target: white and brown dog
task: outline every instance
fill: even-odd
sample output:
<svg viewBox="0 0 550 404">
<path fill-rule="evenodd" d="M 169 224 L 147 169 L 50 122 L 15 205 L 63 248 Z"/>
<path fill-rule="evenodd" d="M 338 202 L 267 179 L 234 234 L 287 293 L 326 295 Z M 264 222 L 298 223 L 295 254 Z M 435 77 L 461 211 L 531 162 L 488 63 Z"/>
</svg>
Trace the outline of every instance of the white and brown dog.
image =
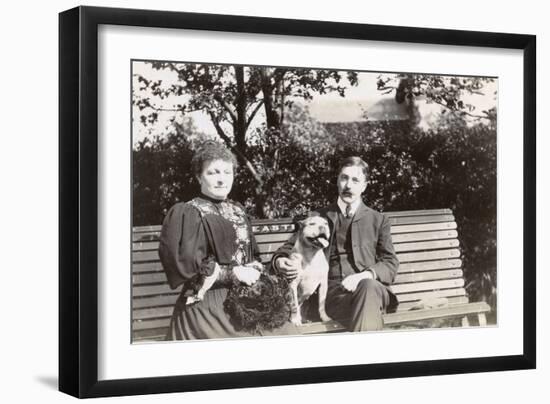
<svg viewBox="0 0 550 404">
<path fill-rule="evenodd" d="M 302 323 L 301 312 L 301 306 L 315 291 L 319 286 L 318 297 L 319 314 L 322 321 L 329 321 L 330 317 L 326 314 L 325 303 L 328 287 L 328 274 L 329 266 L 323 251 L 329 244 L 330 231 L 328 223 L 326 219 L 320 216 L 310 216 L 299 223 L 299 229 L 298 236 L 289 258 L 297 263 L 298 271 L 298 275 L 290 284 L 294 302 L 291 320 L 294 324 L 299 325 Z"/>
</svg>

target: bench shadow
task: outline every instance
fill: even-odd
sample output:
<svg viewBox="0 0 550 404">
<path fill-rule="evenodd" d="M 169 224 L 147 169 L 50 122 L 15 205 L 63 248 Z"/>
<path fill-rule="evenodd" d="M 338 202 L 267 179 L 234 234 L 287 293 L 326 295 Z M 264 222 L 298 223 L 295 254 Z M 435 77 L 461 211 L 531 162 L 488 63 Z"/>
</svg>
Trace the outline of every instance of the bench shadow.
<svg viewBox="0 0 550 404">
<path fill-rule="evenodd" d="M 58 390 L 58 378 L 55 376 L 38 376 L 37 375 L 36 380 L 45 386 L 51 388 L 55 390 Z"/>
</svg>

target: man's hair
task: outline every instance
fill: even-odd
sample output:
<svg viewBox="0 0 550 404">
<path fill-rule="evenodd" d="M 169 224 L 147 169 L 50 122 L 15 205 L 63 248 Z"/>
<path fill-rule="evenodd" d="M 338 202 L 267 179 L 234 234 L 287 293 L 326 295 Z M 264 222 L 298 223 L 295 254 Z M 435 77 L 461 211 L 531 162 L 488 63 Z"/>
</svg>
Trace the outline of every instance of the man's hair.
<svg viewBox="0 0 550 404">
<path fill-rule="evenodd" d="M 233 153 L 221 143 L 214 141 L 206 141 L 198 147 L 191 161 L 191 165 L 193 172 L 197 178 L 201 174 L 206 163 L 216 160 L 221 160 L 227 162 L 232 163 L 234 170 L 237 168 L 237 161 Z"/>
<path fill-rule="evenodd" d="M 338 172 L 338 176 L 345 167 L 356 166 L 361 168 L 367 182 L 368 182 L 368 177 L 369 171 L 368 164 L 361 158 L 357 156 L 352 156 L 345 158 L 341 163 Z"/>
</svg>

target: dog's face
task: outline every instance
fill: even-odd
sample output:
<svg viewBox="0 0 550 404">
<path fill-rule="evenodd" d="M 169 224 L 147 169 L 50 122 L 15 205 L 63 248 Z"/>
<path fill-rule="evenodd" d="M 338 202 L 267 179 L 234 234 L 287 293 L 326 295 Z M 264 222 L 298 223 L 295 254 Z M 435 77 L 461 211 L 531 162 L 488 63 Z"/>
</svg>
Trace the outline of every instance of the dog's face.
<svg viewBox="0 0 550 404">
<path fill-rule="evenodd" d="M 328 222 L 325 218 L 318 216 L 312 216 L 314 217 L 309 217 L 300 222 L 300 239 L 303 245 L 317 249 L 321 249 L 326 248 L 329 244 L 329 240 L 330 234 Z"/>
</svg>

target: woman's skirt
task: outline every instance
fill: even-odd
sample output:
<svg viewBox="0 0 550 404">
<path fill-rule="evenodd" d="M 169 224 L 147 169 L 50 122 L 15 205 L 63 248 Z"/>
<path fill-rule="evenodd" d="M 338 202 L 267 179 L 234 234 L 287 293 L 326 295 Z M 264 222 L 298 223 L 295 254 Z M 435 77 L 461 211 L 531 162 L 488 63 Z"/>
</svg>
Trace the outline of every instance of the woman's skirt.
<svg viewBox="0 0 550 404">
<path fill-rule="evenodd" d="M 289 321 L 278 328 L 271 330 L 263 330 L 253 333 L 241 330 L 237 331 L 230 318 L 224 309 L 224 305 L 228 292 L 228 288 L 216 288 L 206 292 L 203 300 L 189 305 L 185 304 L 186 298 L 181 296 L 175 306 L 166 340 L 216 339 L 243 337 L 270 336 L 285 335 L 300 335 L 299 329 Z"/>
</svg>

